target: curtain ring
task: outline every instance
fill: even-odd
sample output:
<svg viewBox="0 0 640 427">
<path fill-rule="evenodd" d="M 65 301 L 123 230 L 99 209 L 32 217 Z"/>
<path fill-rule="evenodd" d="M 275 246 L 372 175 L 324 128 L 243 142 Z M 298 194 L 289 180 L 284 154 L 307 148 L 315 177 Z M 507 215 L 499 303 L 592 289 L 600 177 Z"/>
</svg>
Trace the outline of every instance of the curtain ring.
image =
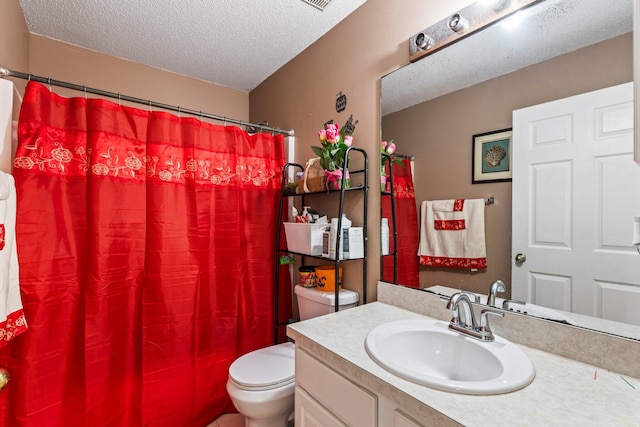
<svg viewBox="0 0 640 427">
<path fill-rule="evenodd" d="M 223 126 L 225 126 L 226 128 L 227 122 L 227 118 L 225 117 L 223 117 Z"/>
<path fill-rule="evenodd" d="M 178 113 L 178 118 L 181 118 L 181 107 L 179 106 L 177 107 L 178 111 L 177 111 Z"/>
<path fill-rule="evenodd" d="M 152 101 L 150 99 L 148 100 L 149 112 L 152 112 Z"/>
<path fill-rule="evenodd" d="M 30 83 L 32 75 L 30 72 L 28 75 L 28 80 Z"/>
<path fill-rule="evenodd" d="M 51 79 L 52 78 L 48 77 L 47 81 L 49 88 L 50 93 L 52 90 L 51 83 Z"/>
<path fill-rule="evenodd" d="M 118 93 L 118 103 L 120 107 L 121 105 L 121 95 L 122 94 Z"/>
<path fill-rule="evenodd" d="M 87 92 L 86 87 L 87 86 L 83 85 L 83 89 L 85 101 L 87 98 Z"/>
<path fill-rule="evenodd" d="M 200 112 L 200 121 L 203 122 L 203 113 L 200 109 L 199 114 Z"/>
</svg>

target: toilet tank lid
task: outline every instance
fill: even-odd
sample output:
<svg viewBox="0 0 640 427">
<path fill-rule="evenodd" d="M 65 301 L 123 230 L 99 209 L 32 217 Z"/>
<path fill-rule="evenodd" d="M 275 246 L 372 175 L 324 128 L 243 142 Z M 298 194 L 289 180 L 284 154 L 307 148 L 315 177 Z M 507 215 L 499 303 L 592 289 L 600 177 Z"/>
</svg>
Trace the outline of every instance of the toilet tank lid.
<svg viewBox="0 0 640 427">
<path fill-rule="evenodd" d="M 242 356 L 233 362 L 229 369 L 229 376 L 240 388 L 251 389 L 261 388 L 268 389 L 288 384 L 294 380 L 295 370 L 295 348 L 293 343 L 288 342 L 281 344 L 275 345 L 253 351 Z"/>
<path fill-rule="evenodd" d="M 332 291 L 329 292 L 321 291 L 314 287 L 309 288 L 299 285 L 295 285 L 295 292 L 299 297 L 303 297 L 316 302 L 330 306 L 335 306 L 335 293 Z M 339 303 L 341 306 L 350 304 L 357 303 L 359 299 L 359 294 L 354 291 L 343 289 L 339 291 Z"/>
</svg>

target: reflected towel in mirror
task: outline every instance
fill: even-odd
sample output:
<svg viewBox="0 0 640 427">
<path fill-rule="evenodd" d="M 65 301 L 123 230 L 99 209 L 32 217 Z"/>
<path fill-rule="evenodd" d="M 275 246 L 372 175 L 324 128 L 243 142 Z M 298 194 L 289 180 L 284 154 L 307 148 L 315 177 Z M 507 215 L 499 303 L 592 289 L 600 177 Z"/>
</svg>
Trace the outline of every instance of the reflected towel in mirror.
<svg viewBox="0 0 640 427">
<path fill-rule="evenodd" d="M 452 200 L 423 201 L 421 205 L 421 222 L 419 254 L 421 265 L 437 267 L 479 269 L 487 267 L 484 222 L 484 199 L 456 199 Z"/>
</svg>

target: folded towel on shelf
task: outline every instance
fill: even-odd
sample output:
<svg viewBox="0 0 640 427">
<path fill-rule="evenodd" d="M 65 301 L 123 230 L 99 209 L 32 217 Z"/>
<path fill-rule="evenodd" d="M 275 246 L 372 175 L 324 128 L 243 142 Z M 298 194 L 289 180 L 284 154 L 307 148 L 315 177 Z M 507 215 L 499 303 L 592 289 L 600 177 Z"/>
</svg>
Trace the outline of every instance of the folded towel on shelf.
<svg viewBox="0 0 640 427">
<path fill-rule="evenodd" d="M 6 345 L 10 340 L 26 330 L 27 326 L 20 295 L 18 261 L 15 235 L 16 213 L 16 192 L 13 176 L 0 171 L 0 347 Z"/>
<path fill-rule="evenodd" d="M 484 223 L 484 199 L 458 199 L 454 200 L 423 201 L 421 205 L 421 225 L 419 251 L 420 263 L 426 266 L 475 269 L 486 268 L 486 253 Z"/>
</svg>

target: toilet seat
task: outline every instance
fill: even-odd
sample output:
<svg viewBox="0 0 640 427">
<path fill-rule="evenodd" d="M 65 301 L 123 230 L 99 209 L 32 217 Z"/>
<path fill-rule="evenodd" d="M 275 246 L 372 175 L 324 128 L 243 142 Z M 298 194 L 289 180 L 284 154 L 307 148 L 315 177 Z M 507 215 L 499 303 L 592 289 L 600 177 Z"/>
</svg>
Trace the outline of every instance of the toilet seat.
<svg viewBox="0 0 640 427">
<path fill-rule="evenodd" d="M 229 380 L 239 389 L 252 391 L 269 390 L 285 386 L 294 382 L 295 366 L 295 349 L 294 344 L 289 342 L 256 350 L 242 356 L 232 363 L 229 369 Z"/>
</svg>

